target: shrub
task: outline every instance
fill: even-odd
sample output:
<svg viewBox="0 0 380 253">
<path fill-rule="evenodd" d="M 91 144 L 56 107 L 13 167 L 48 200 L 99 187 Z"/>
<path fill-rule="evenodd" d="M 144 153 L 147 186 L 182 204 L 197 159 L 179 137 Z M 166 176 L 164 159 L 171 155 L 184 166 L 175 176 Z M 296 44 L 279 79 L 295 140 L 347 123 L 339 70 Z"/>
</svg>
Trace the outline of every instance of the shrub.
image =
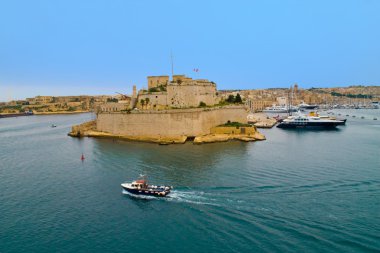
<svg viewBox="0 0 380 253">
<path fill-rule="evenodd" d="M 166 85 L 161 85 L 157 87 L 161 90 L 159 91 L 166 91 L 167 89 L 166 90 Z"/>
<path fill-rule="evenodd" d="M 149 92 L 158 92 L 159 91 L 157 87 L 151 87 L 153 88 L 149 88 Z"/>
<path fill-rule="evenodd" d="M 207 106 L 206 103 L 205 104 L 202 100 L 199 104 L 199 107 L 206 107 Z"/>
<path fill-rule="evenodd" d="M 249 127 L 252 125 L 246 124 L 244 124 L 239 122 L 235 122 L 227 121 L 227 123 L 220 125 L 218 126 L 222 126 L 235 127 Z"/>
</svg>

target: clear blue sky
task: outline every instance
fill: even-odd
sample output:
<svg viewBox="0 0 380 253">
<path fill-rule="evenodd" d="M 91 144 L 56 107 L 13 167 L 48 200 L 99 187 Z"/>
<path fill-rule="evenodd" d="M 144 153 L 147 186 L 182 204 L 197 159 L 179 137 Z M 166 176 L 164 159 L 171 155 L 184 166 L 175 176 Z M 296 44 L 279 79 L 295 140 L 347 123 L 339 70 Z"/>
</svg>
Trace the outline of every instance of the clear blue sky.
<svg viewBox="0 0 380 253">
<path fill-rule="evenodd" d="M 132 84 L 136 84 L 140 88 L 146 86 L 146 75 L 170 75 L 170 51 L 173 50 L 175 74 L 186 74 L 192 77 L 209 79 L 217 83 L 219 89 L 252 89 L 272 87 L 287 87 L 296 82 L 303 88 L 311 87 L 344 86 L 355 84 L 380 85 L 380 0 L 314 0 L 208 1 L 108 0 L 101 1 L 53 0 L 2 0 L 0 4 L 0 101 L 43 95 L 112 94 L 116 91 L 130 93 Z M 192 71 L 198 67 L 198 74 Z"/>
</svg>

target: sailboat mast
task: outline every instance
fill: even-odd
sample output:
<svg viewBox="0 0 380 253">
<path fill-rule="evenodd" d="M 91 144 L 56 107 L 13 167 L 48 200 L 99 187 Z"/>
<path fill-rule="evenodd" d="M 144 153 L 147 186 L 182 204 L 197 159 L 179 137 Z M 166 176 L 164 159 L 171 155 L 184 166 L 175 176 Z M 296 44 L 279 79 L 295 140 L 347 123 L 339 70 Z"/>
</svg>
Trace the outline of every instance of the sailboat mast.
<svg viewBox="0 0 380 253">
<path fill-rule="evenodd" d="M 288 92 L 288 96 L 287 103 L 288 101 L 287 105 L 288 115 L 290 116 L 291 115 L 290 108 L 290 88 Z"/>
</svg>

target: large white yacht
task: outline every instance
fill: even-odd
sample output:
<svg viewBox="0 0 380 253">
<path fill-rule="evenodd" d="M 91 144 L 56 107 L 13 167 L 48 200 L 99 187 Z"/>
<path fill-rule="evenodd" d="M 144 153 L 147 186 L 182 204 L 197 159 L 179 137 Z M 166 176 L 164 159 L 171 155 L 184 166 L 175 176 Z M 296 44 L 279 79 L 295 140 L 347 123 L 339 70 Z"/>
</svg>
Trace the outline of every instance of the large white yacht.
<svg viewBox="0 0 380 253">
<path fill-rule="evenodd" d="M 299 111 L 296 115 L 292 116 L 290 116 L 282 121 L 281 123 L 277 125 L 277 127 L 282 128 L 314 128 L 312 127 L 321 128 L 333 128 L 339 125 L 345 125 L 346 120 L 339 120 L 329 117 L 312 116 L 301 114 Z"/>
</svg>

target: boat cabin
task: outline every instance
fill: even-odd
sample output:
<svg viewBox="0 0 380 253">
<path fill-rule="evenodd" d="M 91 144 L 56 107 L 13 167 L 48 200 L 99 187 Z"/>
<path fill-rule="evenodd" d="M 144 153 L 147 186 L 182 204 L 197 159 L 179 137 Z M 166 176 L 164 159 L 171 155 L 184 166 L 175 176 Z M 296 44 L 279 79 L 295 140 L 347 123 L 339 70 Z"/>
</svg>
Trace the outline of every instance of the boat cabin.
<svg viewBox="0 0 380 253">
<path fill-rule="evenodd" d="M 143 189 L 147 188 L 147 184 L 146 180 L 135 180 L 137 181 L 133 181 L 131 185 L 133 187 L 139 189 Z"/>
</svg>

